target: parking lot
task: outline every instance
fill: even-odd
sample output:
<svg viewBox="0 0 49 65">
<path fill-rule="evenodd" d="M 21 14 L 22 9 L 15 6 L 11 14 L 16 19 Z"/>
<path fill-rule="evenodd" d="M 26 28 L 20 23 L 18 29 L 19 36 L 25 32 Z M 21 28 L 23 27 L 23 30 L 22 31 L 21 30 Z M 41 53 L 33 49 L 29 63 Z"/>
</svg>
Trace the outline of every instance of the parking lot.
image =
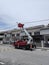
<svg viewBox="0 0 49 65">
<path fill-rule="evenodd" d="M 49 65 L 49 50 L 45 50 L 37 49 L 32 51 L 28 50 L 17 49 L 13 49 L 15 48 L 11 45 L 0 45 L 0 65 Z"/>
</svg>

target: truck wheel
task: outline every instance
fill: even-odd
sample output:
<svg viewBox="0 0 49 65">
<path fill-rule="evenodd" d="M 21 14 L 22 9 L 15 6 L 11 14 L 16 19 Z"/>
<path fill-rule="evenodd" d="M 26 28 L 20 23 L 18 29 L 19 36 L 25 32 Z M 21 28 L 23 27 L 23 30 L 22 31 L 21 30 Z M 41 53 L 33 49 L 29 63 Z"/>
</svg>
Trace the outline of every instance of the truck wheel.
<svg viewBox="0 0 49 65">
<path fill-rule="evenodd" d="M 26 48 L 26 50 L 29 50 L 30 49 L 30 45 L 27 45 Z"/>
<path fill-rule="evenodd" d="M 23 50 L 26 50 L 26 47 L 24 45 Z"/>
<path fill-rule="evenodd" d="M 34 45 L 35 50 L 36 49 L 36 45 Z"/>
<path fill-rule="evenodd" d="M 31 49 L 30 49 L 31 51 L 33 50 Z"/>
<path fill-rule="evenodd" d="M 17 48 L 15 45 L 15 50 Z"/>
</svg>

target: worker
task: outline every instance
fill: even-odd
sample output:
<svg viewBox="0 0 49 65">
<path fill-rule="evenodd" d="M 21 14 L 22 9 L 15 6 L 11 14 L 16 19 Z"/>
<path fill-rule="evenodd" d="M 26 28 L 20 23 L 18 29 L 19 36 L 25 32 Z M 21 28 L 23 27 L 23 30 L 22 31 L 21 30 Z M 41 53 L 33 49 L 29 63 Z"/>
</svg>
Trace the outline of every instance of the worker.
<svg viewBox="0 0 49 65">
<path fill-rule="evenodd" d="M 32 52 L 32 48 L 33 40 L 32 38 L 30 45 L 30 49 Z"/>
</svg>

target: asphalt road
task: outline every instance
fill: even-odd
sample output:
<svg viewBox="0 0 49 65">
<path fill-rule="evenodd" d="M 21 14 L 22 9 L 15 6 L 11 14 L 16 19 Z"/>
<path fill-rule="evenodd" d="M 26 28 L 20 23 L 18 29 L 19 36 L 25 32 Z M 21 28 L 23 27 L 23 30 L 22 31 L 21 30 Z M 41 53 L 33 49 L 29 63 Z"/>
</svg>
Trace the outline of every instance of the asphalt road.
<svg viewBox="0 0 49 65">
<path fill-rule="evenodd" d="M 27 50 L 13 49 L 15 48 L 9 45 L 0 45 L 0 65 L 45 65 L 49 65 L 49 50 L 46 51 L 46 50 L 41 51 L 41 49 L 37 49 L 33 51 Z M 1 64 L 1 63 L 2 63 L 3 64 Z"/>
</svg>

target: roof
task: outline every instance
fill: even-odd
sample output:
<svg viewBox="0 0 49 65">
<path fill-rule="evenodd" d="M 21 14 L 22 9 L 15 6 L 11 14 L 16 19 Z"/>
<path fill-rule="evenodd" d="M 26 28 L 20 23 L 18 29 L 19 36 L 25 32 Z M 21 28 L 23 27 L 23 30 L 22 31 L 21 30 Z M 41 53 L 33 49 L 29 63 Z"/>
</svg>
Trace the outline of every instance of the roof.
<svg viewBox="0 0 49 65">
<path fill-rule="evenodd" d="M 28 30 L 39 29 L 44 29 L 46 27 L 43 25 L 39 25 L 37 26 L 25 28 Z M 8 33 L 17 32 L 21 30 L 19 29 L 15 29 L 11 30 L 5 31 L 0 32 L 1 33 Z"/>
<path fill-rule="evenodd" d="M 39 30 L 44 30 L 49 29 L 49 27 L 44 26 L 46 27 L 43 28 Z"/>
<path fill-rule="evenodd" d="M 46 26 L 42 25 L 38 25 L 40 26 L 37 26 L 26 28 L 27 30 L 30 29 L 35 29 L 44 28 Z"/>
</svg>

